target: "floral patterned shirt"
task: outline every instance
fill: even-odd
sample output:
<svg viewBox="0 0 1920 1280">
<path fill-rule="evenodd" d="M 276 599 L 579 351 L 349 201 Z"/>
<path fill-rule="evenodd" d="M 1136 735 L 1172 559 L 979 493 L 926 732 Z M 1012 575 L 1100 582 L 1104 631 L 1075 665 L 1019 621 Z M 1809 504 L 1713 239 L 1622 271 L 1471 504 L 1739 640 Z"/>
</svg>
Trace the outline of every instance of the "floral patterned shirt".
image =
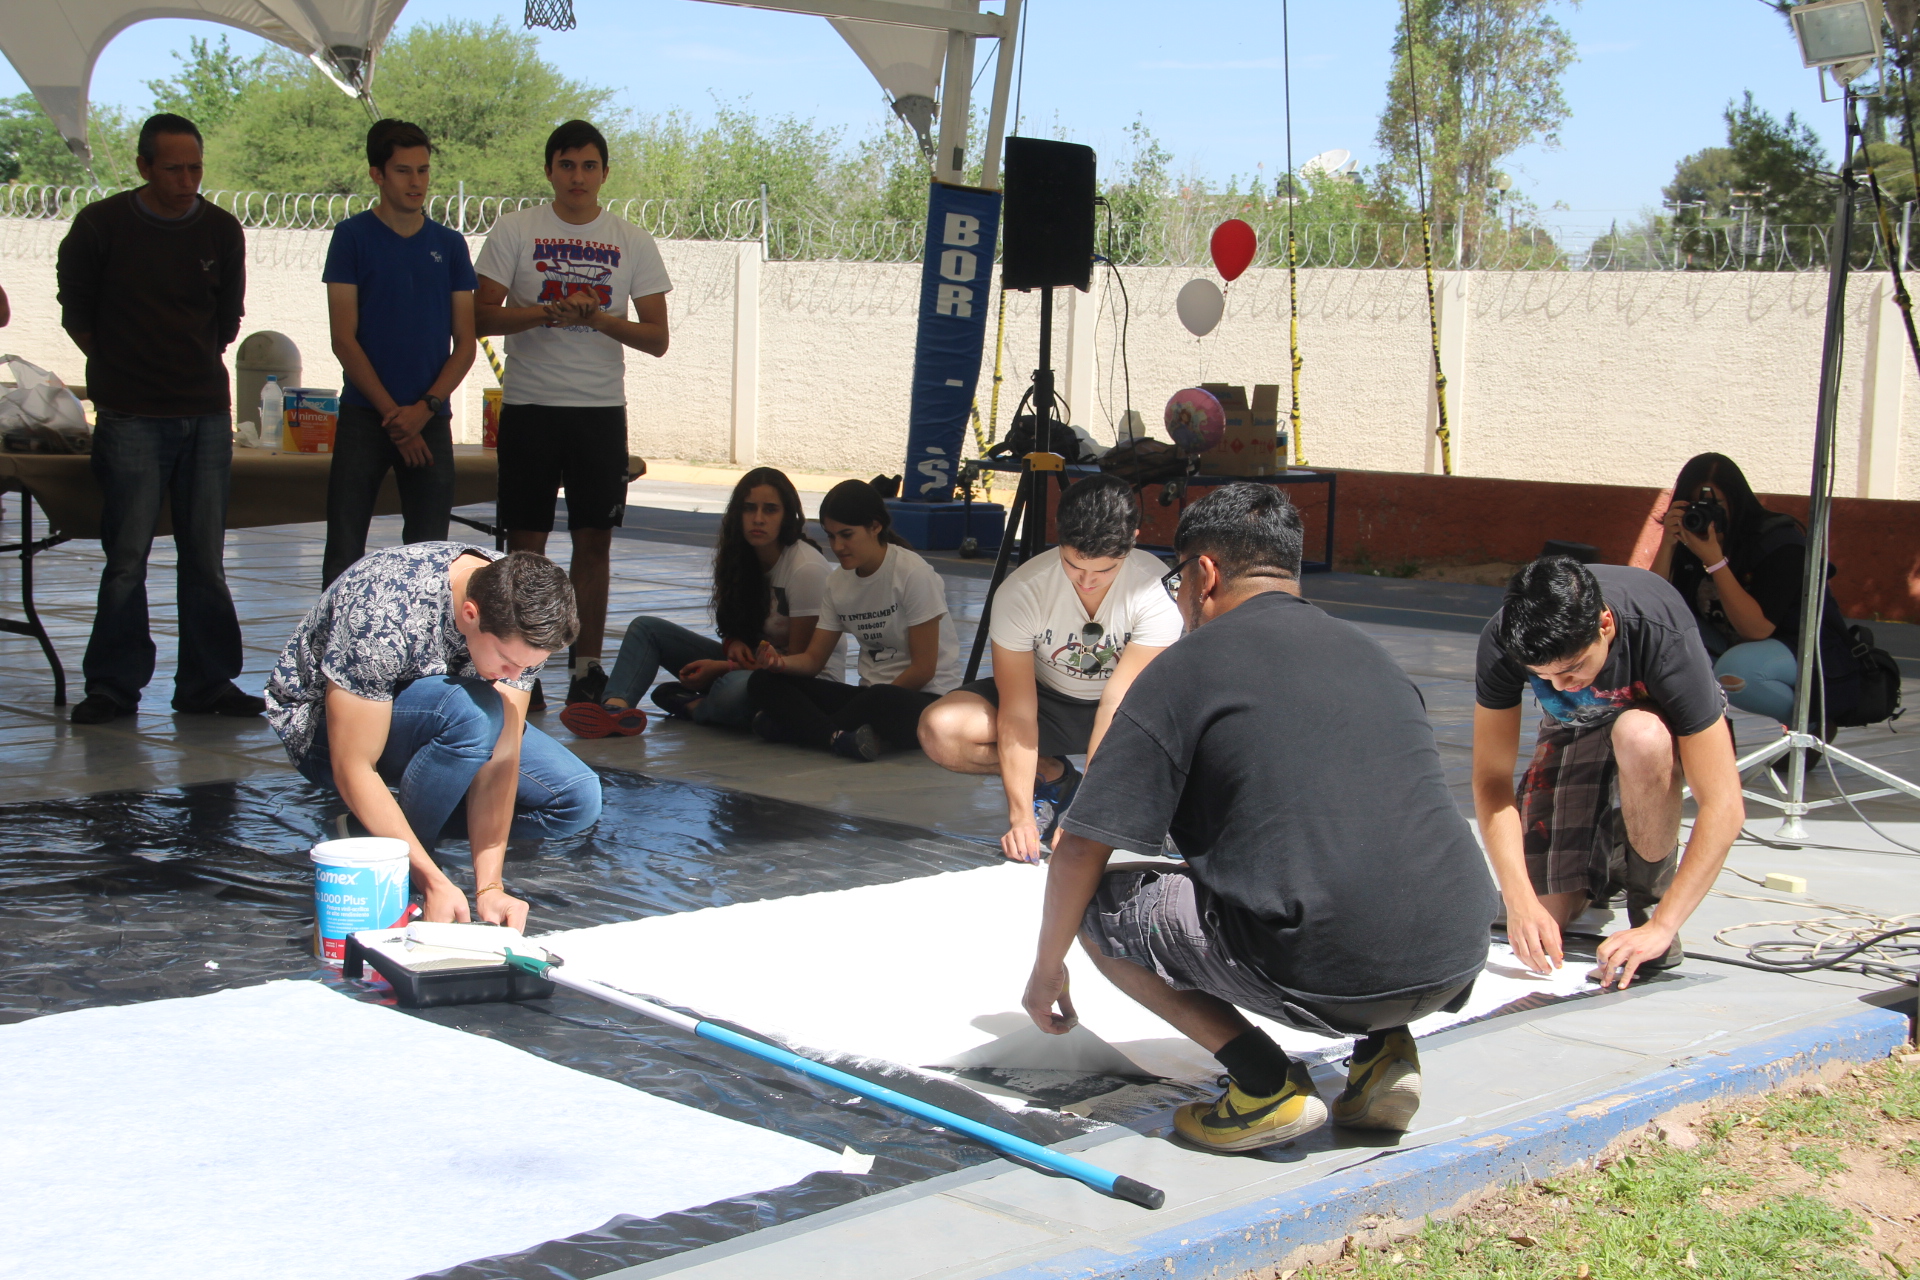
<svg viewBox="0 0 1920 1280">
<path fill-rule="evenodd" d="M 449 541 L 432 541 L 390 548 L 368 554 L 340 575 L 310 610 L 284 648 L 265 688 L 266 714 L 296 767 L 305 761 L 321 729 L 328 681 L 354 696 L 389 703 L 415 679 L 445 675 L 478 678 L 464 639 L 455 624 L 449 569 L 463 553 L 491 561 L 500 558 L 494 551 Z M 530 690 L 538 666 L 505 684 Z"/>
</svg>

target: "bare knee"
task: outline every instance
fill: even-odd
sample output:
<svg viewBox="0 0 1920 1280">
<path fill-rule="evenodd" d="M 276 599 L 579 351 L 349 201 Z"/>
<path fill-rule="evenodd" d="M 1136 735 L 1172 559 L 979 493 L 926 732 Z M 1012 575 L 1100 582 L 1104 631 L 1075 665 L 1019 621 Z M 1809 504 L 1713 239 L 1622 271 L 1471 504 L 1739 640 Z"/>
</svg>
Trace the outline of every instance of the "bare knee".
<svg viewBox="0 0 1920 1280">
<path fill-rule="evenodd" d="M 976 695 L 957 692 L 944 696 L 926 708 L 918 723 L 918 737 L 922 748 L 928 757 L 945 768 L 954 769 L 967 765 L 967 748 L 976 745 L 976 735 L 984 721 L 990 742 L 993 728 L 992 707 Z"/>
<path fill-rule="evenodd" d="M 1642 709 L 1632 709 L 1619 714 L 1610 730 L 1614 757 L 1623 770 L 1656 774 L 1671 770 L 1674 757 L 1674 738 L 1662 719 L 1656 714 Z"/>
</svg>

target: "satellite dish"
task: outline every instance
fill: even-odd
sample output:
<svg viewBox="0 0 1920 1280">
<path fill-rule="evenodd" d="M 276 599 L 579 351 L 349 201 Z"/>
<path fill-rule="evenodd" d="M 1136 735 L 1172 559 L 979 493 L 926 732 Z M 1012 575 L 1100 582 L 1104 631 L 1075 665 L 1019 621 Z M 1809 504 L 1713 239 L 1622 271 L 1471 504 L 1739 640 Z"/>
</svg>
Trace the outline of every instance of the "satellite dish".
<svg viewBox="0 0 1920 1280">
<path fill-rule="evenodd" d="M 1302 175 L 1324 174 L 1331 175 L 1339 171 L 1341 166 L 1351 164 L 1351 152 L 1345 149 L 1334 149 L 1319 154 L 1309 159 L 1300 166 L 1298 172 Z"/>
</svg>

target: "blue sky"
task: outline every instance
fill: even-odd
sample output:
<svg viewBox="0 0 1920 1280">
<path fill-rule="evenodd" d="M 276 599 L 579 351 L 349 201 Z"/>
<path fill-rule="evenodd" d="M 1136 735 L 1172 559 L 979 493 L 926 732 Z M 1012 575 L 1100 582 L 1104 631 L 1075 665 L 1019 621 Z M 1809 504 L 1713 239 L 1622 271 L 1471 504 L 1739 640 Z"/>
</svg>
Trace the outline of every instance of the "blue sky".
<svg viewBox="0 0 1920 1280">
<path fill-rule="evenodd" d="M 1591 0 L 1556 9 L 1582 51 L 1564 84 L 1572 112 L 1558 149 L 1528 148 L 1508 165 L 1519 187 L 1544 208 L 1566 206 L 1549 220 L 1598 225 L 1654 205 L 1679 156 L 1724 140 L 1723 105 L 1746 88 L 1775 113 L 1801 112 L 1837 152 L 1839 107 L 1821 104 L 1813 73 L 1802 70 L 1786 25 L 1760 0 Z M 1055 124 L 1108 155 L 1119 152 L 1124 126 L 1140 115 L 1186 168 L 1215 179 L 1285 165 L 1280 10 L 1274 0 L 1030 0 L 1023 106 L 1029 132 L 1046 132 Z M 577 0 L 578 32 L 542 35 L 543 52 L 569 75 L 620 88 L 624 104 L 641 111 L 709 111 L 714 99 L 746 99 L 762 113 L 797 113 L 860 134 L 887 116 L 879 89 L 835 33 L 821 19 L 686 0 Z M 1294 160 L 1339 146 L 1368 163 L 1388 70 L 1396 0 L 1296 1 L 1292 6 Z M 189 36 L 223 31 L 209 24 L 167 20 L 137 23 L 109 45 L 94 73 L 93 98 L 139 110 L 149 105 L 143 81 L 168 74 Z M 399 25 L 453 16 L 520 20 L 521 0 L 412 0 Z M 24 88 L 11 66 L 0 61 L 0 94 Z M 251 50 L 261 42 L 235 34 L 235 46 Z"/>
</svg>

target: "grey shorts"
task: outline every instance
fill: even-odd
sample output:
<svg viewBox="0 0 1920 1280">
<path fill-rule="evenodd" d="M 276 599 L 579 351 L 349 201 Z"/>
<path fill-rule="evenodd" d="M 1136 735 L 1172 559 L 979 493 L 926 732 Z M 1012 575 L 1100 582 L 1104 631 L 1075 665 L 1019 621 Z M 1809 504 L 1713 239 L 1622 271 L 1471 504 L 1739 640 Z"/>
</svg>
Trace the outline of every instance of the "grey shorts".
<svg viewBox="0 0 1920 1280">
<path fill-rule="evenodd" d="M 1473 981 L 1415 997 L 1333 1003 L 1304 1000 L 1272 984 L 1250 964 L 1233 957 L 1208 924 L 1219 919 L 1208 907 L 1213 895 L 1184 868 L 1124 867 L 1106 872 L 1082 919 L 1082 932 L 1107 956 L 1148 967 L 1176 990 L 1201 990 L 1244 1010 L 1307 1032 L 1325 1036 L 1354 1036 L 1402 1026 L 1435 1011 L 1458 1011 L 1471 993 Z"/>
<path fill-rule="evenodd" d="M 1091 739 L 1099 702 L 1068 697 L 1037 681 L 1038 753 L 1045 758 L 1086 753 Z M 997 709 L 1000 703 L 996 681 L 986 677 L 963 685 L 957 690 L 981 696 Z"/>
</svg>

